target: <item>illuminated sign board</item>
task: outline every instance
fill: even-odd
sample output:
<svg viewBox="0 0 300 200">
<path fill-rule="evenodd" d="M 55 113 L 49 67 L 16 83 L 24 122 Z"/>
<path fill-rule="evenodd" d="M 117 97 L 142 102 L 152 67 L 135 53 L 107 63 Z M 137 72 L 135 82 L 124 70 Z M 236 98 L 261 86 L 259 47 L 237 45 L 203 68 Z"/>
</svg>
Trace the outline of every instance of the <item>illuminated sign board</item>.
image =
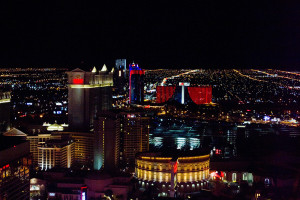
<svg viewBox="0 0 300 200">
<path fill-rule="evenodd" d="M 179 86 L 190 86 L 190 83 L 186 82 L 179 82 Z"/>
<path fill-rule="evenodd" d="M 73 84 L 83 84 L 84 80 L 83 82 L 83 79 L 77 78 L 79 79 L 73 79 Z"/>
<path fill-rule="evenodd" d="M 87 200 L 87 187 L 81 187 L 81 200 Z"/>
<path fill-rule="evenodd" d="M 86 194 L 87 193 L 83 192 L 81 194 L 81 200 L 86 200 Z"/>
<path fill-rule="evenodd" d="M 84 84 L 84 79 L 80 76 L 82 75 L 77 74 L 77 76 L 76 74 L 73 80 L 73 84 Z"/>
</svg>

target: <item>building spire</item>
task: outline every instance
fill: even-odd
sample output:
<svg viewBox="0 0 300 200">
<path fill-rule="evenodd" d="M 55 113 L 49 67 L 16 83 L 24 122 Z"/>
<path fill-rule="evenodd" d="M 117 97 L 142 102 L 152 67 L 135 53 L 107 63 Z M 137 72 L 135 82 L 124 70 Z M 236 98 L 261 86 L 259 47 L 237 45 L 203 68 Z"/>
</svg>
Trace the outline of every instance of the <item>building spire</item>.
<svg viewBox="0 0 300 200">
<path fill-rule="evenodd" d="M 104 64 L 101 70 L 101 72 L 106 72 L 107 70 L 107 68 L 105 64 Z"/>
<path fill-rule="evenodd" d="M 94 66 L 93 70 L 91 71 L 94 73 L 98 72 L 97 71 L 96 67 Z"/>
</svg>

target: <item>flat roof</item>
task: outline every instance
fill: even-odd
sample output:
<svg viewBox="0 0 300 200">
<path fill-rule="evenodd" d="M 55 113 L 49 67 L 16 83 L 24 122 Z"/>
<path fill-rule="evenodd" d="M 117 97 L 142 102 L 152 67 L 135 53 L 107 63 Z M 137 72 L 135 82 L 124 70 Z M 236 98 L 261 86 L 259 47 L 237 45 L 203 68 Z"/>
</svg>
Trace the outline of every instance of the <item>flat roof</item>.
<svg viewBox="0 0 300 200">
<path fill-rule="evenodd" d="M 10 137 L 0 136 L 0 166 L 2 166 L 8 164 L 13 161 L 21 158 L 25 156 L 30 154 L 30 146 L 29 141 L 19 139 L 19 137 Z"/>
</svg>

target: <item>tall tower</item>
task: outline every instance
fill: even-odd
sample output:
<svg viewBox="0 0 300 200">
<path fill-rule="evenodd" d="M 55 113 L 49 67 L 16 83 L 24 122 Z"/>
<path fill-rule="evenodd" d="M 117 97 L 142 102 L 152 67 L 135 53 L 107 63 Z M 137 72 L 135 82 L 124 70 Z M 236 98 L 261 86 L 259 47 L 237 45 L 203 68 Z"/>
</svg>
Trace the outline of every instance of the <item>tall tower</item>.
<svg viewBox="0 0 300 200">
<path fill-rule="evenodd" d="M 114 76 L 114 86 L 117 90 L 117 94 L 125 94 L 126 74 L 126 59 L 117 59 L 115 62 L 115 67 L 113 72 Z"/>
<path fill-rule="evenodd" d="M 127 166 L 133 166 L 136 154 L 140 152 L 149 151 L 149 139 L 150 121 L 150 117 L 140 115 L 142 114 L 140 113 L 123 113 L 122 116 L 121 126 L 122 138 L 122 152 L 123 160 Z"/>
<path fill-rule="evenodd" d="M 68 78 L 68 116 L 69 126 L 71 130 L 89 130 L 93 125 L 93 119 L 99 112 L 111 109 L 112 105 L 112 96 L 111 92 L 113 84 L 113 73 L 108 71 L 106 65 L 103 65 L 101 71 L 97 71 L 95 67 L 91 72 L 86 72 L 78 68 L 72 71 L 67 72 Z"/>
<path fill-rule="evenodd" d="M 138 104 L 143 103 L 144 99 L 144 77 L 145 71 L 140 68 L 139 68 L 138 64 L 133 63 L 129 65 L 129 102 L 132 104 Z"/>
<path fill-rule="evenodd" d="M 118 74 L 118 76 L 121 76 L 121 73 L 125 79 L 126 75 L 126 59 L 117 59 L 115 62 L 115 70 L 117 70 Z"/>
<path fill-rule="evenodd" d="M 119 148 L 120 144 L 120 120 L 117 115 L 113 113 L 106 112 L 101 114 L 100 114 L 98 118 L 94 120 L 94 169 L 97 170 L 103 168 L 107 170 L 113 170 L 117 168 L 119 163 L 120 152 Z"/>
</svg>

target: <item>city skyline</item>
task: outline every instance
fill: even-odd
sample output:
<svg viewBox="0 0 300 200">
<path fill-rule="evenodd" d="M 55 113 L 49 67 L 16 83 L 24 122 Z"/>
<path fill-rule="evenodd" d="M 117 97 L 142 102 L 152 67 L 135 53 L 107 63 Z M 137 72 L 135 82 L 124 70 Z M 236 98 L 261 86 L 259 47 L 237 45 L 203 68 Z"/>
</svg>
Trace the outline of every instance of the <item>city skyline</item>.
<svg viewBox="0 0 300 200">
<path fill-rule="evenodd" d="M 70 2 L 51 2 L 18 0 L 2 3 L 0 7 L 0 45 L 0 158 L 0 199 L 97 200 L 156 200 L 167 198 L 184 200 L 207 199 L 253 199 L 257 200 L 276 199 L 300 199 L 300 36 L 300 5 L 296 2 L 240 1 L 236 2 L 207 0 L 199 1 L 164 2 L 144 1 L 124 1 L 119 3 L 100 1 L 96 3 L 79 0 Z"/>
</svg>

